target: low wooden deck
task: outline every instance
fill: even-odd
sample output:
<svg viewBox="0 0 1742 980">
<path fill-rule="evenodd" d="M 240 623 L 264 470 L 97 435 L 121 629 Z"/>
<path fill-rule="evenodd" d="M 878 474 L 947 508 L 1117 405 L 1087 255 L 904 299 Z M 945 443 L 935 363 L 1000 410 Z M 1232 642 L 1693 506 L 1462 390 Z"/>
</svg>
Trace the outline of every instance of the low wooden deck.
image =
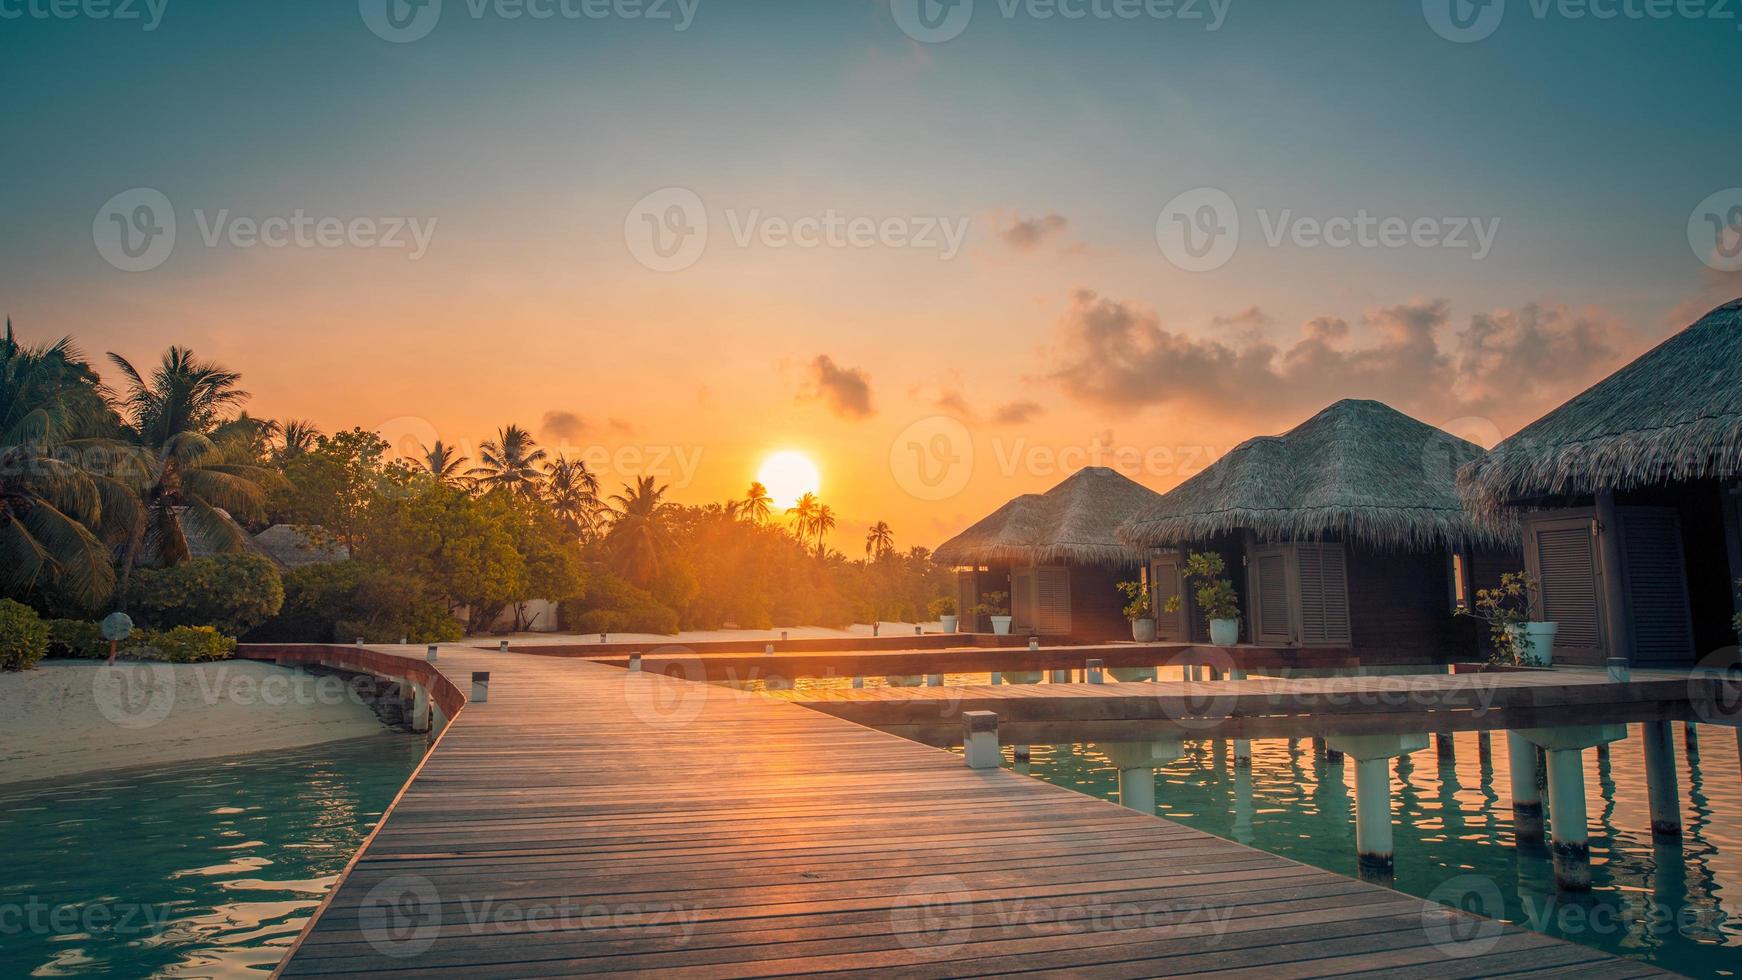
<svg viewBox="0 0 1742 980">
<path fill-rule="evenodd" d="M 473 670 L 490 670 L 489 700 L 460 710 L 280 967 L 279 975 L 541 977 L 659 972 L 714 978 L 833 972 L 944 977 L 1036 972 L 1109 977 L 1262 972 L 1271 979 L 1383 971 L 1391 978 L 1573 972 L 1593 978 L 1652 974 L 1645 965 L 1489 921 L 1293 862 L 1004 770 L 969 771 L 956 756 L 772 698 L 586 662 L 444 647 L 437 667 L 463 691 Z M 325 647 L 310 657 L 343 664 L 350 647 Z"/>
<path fill-rule="evenodd" d="M 1171 729 L 1191 737 L 1278 738 L 1331 735 L 1401 734 L 1671 720 L 1720 721 L 1739 712 L 1724 677 L 1638 669 L 1627 683 L 1612 683 L 1603 670 L 1566 668 L 1547 671 L 1465 672 L 1446 674 L 1304 678 L 1255 677 L 1237 681 L 1036 684 L 888 688 L 777 693 L 770 695 L 930 745 L 961 745 L 960 711 L 985 710 L 998 714 L 1001 737 L 1006 744 L 1140 740 Z"/>
</svg>

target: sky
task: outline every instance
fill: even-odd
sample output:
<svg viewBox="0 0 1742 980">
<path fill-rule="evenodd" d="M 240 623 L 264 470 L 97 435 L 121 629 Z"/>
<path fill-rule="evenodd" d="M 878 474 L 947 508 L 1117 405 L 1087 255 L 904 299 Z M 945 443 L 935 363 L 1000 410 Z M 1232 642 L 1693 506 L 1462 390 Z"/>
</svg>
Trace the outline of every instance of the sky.
<svg viewBox="0 0 1742 980">
<path fill-rule="evenodd" d="M 937 544 L 1015 494 L 1044 490 L 1084 464 L 1110 465 L 1158 491 L 1176 485 L 1246 437 L 1283 431 L 1341 397 L 1371 397 L 1490 445 L 1741 291 L 1742 155 L 1734 67 L 1742 56 L 1742 12 L 1715 3 L 1557 0 L 1290 3 L 1211 0 L 367 0 L 0 0 L 0 147 L 0 308 L 27 343 L 73 335 L 86 351 L 150 362 L 175 343 L 244 373 L 252 414 L 377 430 L 405 449 L 437 438 L 468 448 L 510 422 L 600 470 L 608 485 L 651 473 L 687 504 L 739 497 L 769 453 L 793 449 L 814 459 L 849 555 L 872 521 L 889 521 L 900 546 Z"/>
</svg>

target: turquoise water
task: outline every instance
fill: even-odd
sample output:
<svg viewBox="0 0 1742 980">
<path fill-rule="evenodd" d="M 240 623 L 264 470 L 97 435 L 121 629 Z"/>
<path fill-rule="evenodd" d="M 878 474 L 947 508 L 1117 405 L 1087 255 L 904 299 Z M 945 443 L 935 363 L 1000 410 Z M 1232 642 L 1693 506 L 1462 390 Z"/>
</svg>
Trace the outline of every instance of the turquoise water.
<svg viewBox="0 0 1742 980">
<path fill-rule="evenodd" d="M 1637 726 L 1602 759 L 1594 749 L 1585 752 L 1593 889 L 1587 896 L 1557 892 L 1547 851 L 1524 852 L 1514 846 L 1505 735 L 1495 732 L 1490 761 L 1481 758 L 1476 732 L 1456 734 L 1454 758 L 1442 763 L 1432 746 L 1393 768 L 1396 888 L 1413 895 L 1436 898 L 1547 933 L 1695 976 L 1732 976 L 1742 971 L 1742 781 L 1735 728 L 1698 726 L 1696 759 L 1690 759 L 1676 724 L 1684 834 L 1678 845 L 1654 846 L 1649 824 L 1642 742 Z M 1157 772 L 1158 814 L 1213 834 L 1346 875 L 1357 876 L 1353 813 L 1354 765 L 1315 761 L 1310 741 L 1257 740 L 1250 771 L 1233 769 L 1227 742 L 1186 742 L 1187 755 Z M 1117 773 L 1094 744 L 1033 746 L 1029 774 L 1104 799 L 1117 801 Z"/>
<path fill-rule="evenodd" d="M 274 966 L 422 756 L 423 737 L 386 733 L 305 748 L 0 788 L 0 977 L 261 977 Z"/>
</svg>

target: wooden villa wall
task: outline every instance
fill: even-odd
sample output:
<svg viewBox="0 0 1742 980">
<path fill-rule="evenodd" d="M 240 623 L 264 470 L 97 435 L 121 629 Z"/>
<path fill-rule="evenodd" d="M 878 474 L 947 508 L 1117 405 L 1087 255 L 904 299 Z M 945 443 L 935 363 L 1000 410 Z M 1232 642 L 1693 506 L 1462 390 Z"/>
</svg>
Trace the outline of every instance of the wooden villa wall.
<svg viewBox="0 0 1742 980">
<path fill-rule="evenodd" d="M 1354 648 L 1362 654 L 1429 653 L 1440 656 L 1464 658 L 1477 656 L 1483 631 L 1477 621 L 1453 615 L 1450 555 L 1443 550 L 1426 553 L 1382 552 L 1350 549 L 1348 555 L 1351 631 Z M 1487 588 L 1497 584 L 1501 572 L 1523 567 L 1520 558 L 1489 552 L 1472 556 L 1473 588 Z"/>
<path fill-rule="evenodd" d="M 1070 570 L 1070 592 L 1072 621 L 1071 638 L 1076 641 L 1094 643 L 1132 639 L 1131 627 L 1123 612 L 1125 600 L 1115 587 L 1118 582 L 1137 580 L 1140 574 L 1137 565 L 1125 566 L 1071 565 Z"/>
</svg>

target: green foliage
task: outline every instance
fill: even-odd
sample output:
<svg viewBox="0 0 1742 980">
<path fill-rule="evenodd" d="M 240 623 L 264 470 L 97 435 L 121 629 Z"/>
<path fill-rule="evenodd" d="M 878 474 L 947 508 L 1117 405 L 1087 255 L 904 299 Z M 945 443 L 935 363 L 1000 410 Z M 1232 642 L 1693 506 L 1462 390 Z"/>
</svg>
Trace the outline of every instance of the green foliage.
<svg viewBox="0 0 1742 980">
<path fill-rule="evenodd" d="M 1116 588 L 1128 600 L 1122 610 L 1126 620 L 1134 621 L 1152 618 L 1153 614 L 1152 601 L 1148 590 L 1142 581 L 1124 581 L 1116 584 Z"/>
<path fill-rule="evenodd" d="M 1189 583 L 1196 583 L 1194 597 L 1201 613 L 1210 621 L 1221 619 L 1238 619 L 1240 615 L 1238 597 L 1231 580 L 1223 576 L 1226 566 L 1221 554 L 1213 552 L 1200 552 L 1189 554 L 1181 575 Z M 1176 613 L 1181 605 L 1181 596 L 1175 594 L 1166 601 L 1164 608 L 1169 613 Z"/>
<path fill-rule="evenodd" d="M 109 641 L 103 637 L 100 623 L 83 620 L 65 619 L 49 620 L 49 655 L 58 658 L 93 659 L 107 658 L 110 647 Z"/>
<path fill-rule="evenodd" d="M 418 577 L 361 560 L 308 565 L 288 572 L 284 578 L 285 601 L 280 614 L 247 635 L 251 642 L 350 642 L 360 635 L 370 642 L 397 642 L 402 636 L 416 643 L 449 642 L 460 639 L 465 633 L 438 596 Z"/>
<path fill-rule="evenodd" d="M 197 558 L 169 568 L 136 570 L 128 591 L 129 608 L 148 627 L 211 626 L 230 635 L 241 635 L 279 613 L 285 595 L 277 568 L 271 561 L 257 554 L 246 553 Z"/>
<path fill-rule="evenodd" d="M 981 602 L 974 607 L 974 612 L 979 615 L 996 616 L 1002 616 L 1009 615 L 1009 593 L 1002 591 L 981 593 Z"/>
<path fill-rule="evenodd" d="M 559 625 L 566 630 L 583 633 L 635 632 L 668 635 L 679 631 L 678 613 L 658 601 L 653 594 L 608 571 L 598 570 L 586 576 L 580 595 L 559 602 Z"/>
<path fill-rule="evenodd" d="M 0 671 L 18 671 L 32 669 L 42 660 L 48 649 L 50 633 L 48 624 L 44 623 L 31 608 L 9 599 L 0 599 Z"/>
<path fill-rule="evenodd" d="M 284 480 L 270 496 L 268 510 L 275 522 L 322 528 L 355 550 L 360 527 L 377 492 L 405 479 L 404 468 L 384 464 L 390 445 L 374 433 L 355 428 L 329 436 L 317 436 L 312 447 L 303 452 L 288 452 L 278 461 Z"/>
<path fill-rule="evenodd" d="M 957 614 L 957 601 L 955 597 L 946 595 L 932 599 L 927 605 L 927 611 L 931 619 L 939 619 L 945 616 L 952 616 Z"/>
<path fill-rule="evenodd" d="M 1524 661 L 1522 626 L 1534 617 L 1538 583 L 1525 572 L 1504 572 L 1498 588 L 1477 590 L 1474 608 L 1459 609 L 1457 614 L 1481 620 L 1489 625 L 1491 642 L 1490 661 L 1497 664 L 1521 665 Z"/>
<path fill-rule="evenodd" d="M 234 653 L 237 643 L 235 638 L 225 635 L 210 627 L 177 626 L 166 631 L 138 630 L 123 646 L 122 654 L 133 659 L 162 661 L 172 663 L 193 663 L 227 659 Z"/>
</svg>

